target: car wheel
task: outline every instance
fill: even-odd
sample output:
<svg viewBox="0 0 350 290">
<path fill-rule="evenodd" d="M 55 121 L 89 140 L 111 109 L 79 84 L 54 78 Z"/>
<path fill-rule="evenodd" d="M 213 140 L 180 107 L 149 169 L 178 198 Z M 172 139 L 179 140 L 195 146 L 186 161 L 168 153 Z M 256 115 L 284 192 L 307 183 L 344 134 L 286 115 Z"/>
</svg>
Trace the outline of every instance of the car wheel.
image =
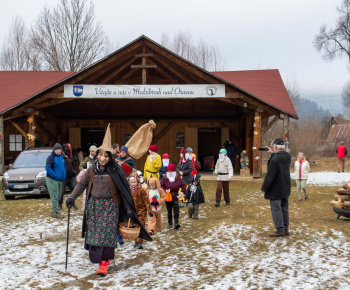
<svg viewBox="0 0 350 290">
<path fill-rule="evenodd" d="M 5 199 L 7 200 L 11 200 L 15 199 L 15 196 L 5 196 L 4 194 Z"/>
</svg>

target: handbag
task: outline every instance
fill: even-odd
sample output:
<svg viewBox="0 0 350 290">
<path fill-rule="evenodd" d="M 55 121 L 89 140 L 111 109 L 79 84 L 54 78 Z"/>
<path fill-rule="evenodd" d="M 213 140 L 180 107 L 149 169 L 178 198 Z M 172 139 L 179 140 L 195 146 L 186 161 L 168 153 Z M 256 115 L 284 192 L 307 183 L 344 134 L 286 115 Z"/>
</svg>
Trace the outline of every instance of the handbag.
<svg viewBox="0 0 350 290">
<path fill-rule="evenodd" d="M 170 192 L 171 191 L 167 191 L 166 196 L 166 201 L 168 202 L 172 202 L 172 196 Z"/>
</svg>

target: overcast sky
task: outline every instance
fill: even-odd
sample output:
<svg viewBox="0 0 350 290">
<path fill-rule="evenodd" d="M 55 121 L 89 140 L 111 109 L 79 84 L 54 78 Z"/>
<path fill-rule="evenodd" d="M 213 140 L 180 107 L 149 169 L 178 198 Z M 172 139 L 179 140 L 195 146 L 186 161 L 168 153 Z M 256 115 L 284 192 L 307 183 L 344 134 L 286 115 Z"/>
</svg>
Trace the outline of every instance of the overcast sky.
<svg viewBox="0 0 350 290">
<path fill-rule="evenodd" d="M 341 4 L 342 0 L 233 0 L 179 0 L 175 1 L 153 0 L 148 1 L 132 0 L 125 1 L 109 0 L 95 0 L 96 17 L 102 24 L 105 31 L 112 41 L 121 47 L 143 34 L 157 42 L 160 42 L 161 34 L 166 31 L 171 36 L 180 31 L 189 31 L 195 40 L 202 38 L 211 44 L 218 46 L 226 60 L 226 70 L 279 69 L 285 82 L 298 82 L 301 97 L 305 97 L 318 102 L 324 108 L 328 109 L 334 114 L 341 110 L 341 90 L 343 86 L 349 79 L 346 58 L 336 60 L 332 62 L 326 62 L 313 46 L 313 40 L 323 23 L 333 28 L 337 17 L 336 6 Z M 20 14 L 28 26 L 35 20 L 44 5 L 55 6 L 59 0 L 0 0 L 0 44 L 4 41 L 13 17 Z"/>
</svg>

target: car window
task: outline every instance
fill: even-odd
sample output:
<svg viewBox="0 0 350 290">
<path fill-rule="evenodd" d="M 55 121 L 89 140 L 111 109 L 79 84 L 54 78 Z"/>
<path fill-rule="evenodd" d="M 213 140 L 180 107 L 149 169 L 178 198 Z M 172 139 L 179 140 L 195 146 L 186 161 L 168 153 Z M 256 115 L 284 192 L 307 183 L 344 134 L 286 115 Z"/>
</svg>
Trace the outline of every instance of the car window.
<svg viewBox="0 0 350 290">
<path fill-rule="evenodd" d="M 45 167 L 46 165 L 46 161 L 47 157 L 52 153 L 49 152 L 34 152 L 30 153 L 20 154 L 14 163 L 13 168 L 26 168 Z"/>
</svg>

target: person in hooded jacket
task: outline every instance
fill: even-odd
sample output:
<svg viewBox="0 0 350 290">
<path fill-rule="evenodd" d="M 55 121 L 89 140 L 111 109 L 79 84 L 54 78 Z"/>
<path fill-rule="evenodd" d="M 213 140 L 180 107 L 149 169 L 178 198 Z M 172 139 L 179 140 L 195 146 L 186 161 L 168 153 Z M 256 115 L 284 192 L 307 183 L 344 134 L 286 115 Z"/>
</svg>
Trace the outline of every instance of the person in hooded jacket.
<svg viewBox="0 0 350 290">
<path fill-rule="evenodd" d="M 203 191 L 200 184 L 200 179 L 201 175 L 197 174 L 193 177 L 192 184 L 188 186 L 185 197 L 188 201 L 188 217 L 190 218 L 194 217 L 194 219 L 198 219 L 199 209 L 199 204 L 204 203 L 204 196 Z"/>
<path fill-rule="evenodd" d="M 264 198 L 270 200 L 271 213 L 276 231 L 269 236 L 271 237 L 280 237 L 289 236 L 289 223 L 288 200 L 291 193 L 290 168 L 291 158 L 290 153 L 284 151 L 285 146 L 283 139 L 275 139 L 273 145 L 273 151 L 270 147 L 268 152 L 272 153 L 268 163 L 267 172 L 261 189 L 264 193 Z"/>
<path fill-rule="evenodd" d="M 47 158 L 46 162 L 46 166 L 45 168 L 47 172 L 46 175 L 46 182 L 51 200 L 52 208 L 52 217 L 57 218 L 62 218 L 62 216 L 59 212 L 58 204 L 61 197 L 62 189 L 62 182 L 66 177 L 66 171 L 64 158 L 62 156 L 62 146 L 58 143 L 56 143 L 53 148 L 53 150 Z"/>
<path fill-rule="evenodd" d="M 70 144 L 68 143 L 67 143 L 62 145 L 63 151 L 62 157 L 64 158 L 66 170 L 66 179 L 62 181 L 62 192 L 61 197 L 59 201 L 59 210 L 62 210 L 62 207 L 65 190 L 65 188 L 67 185 L 71 193 L 73 191 L 76 185 L 76 172 L 74 168 L 74 160 L 72 154 L 72 149 Z M 73 207 L 74 209 L 78 209 L 78 208 L 74 202 Z"/>
<path fill-rule="evenodd" d="M 102 146 L 97 149 L 97 158 L 87 170 L 85 174 L 66 201 L 66 205 L 70 208 L 78 196 L 82 194 L 85 189 L 87 189 L 86 199 L 87 199 L 83 222 L 83 237 L 85 237 L 85 249 L 89 251 L 89 255 L 91 263 L 99 263 L 97 274 L 103 276 L 107 275 L 107 270 L 110 260 L 114 259 L 114 249 L 117 247 L 118 241 L 119 222 L 126 222 L 131 218 L 135 224 L 140 227 L 140 232 L 139 237 L 149 241 L 153 241 L 139 219 L 131 193 L 129 184 L 122 169 L 111 156 L 115 152 L 111 147 L 111 143 L 110 124 L 108 126 Z"/>
</svg>

